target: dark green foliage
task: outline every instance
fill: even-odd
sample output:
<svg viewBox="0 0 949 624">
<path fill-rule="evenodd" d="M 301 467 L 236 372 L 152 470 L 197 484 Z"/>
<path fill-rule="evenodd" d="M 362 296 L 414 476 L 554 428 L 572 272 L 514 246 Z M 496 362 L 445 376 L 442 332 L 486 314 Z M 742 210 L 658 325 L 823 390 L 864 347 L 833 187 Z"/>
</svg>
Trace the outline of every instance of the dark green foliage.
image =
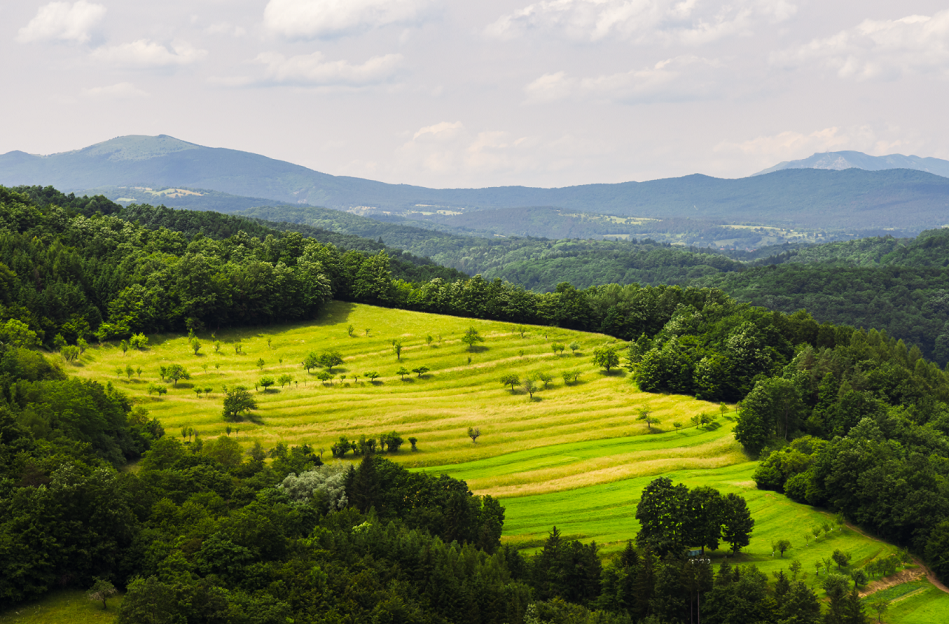
<svg viewBox="0 0 949 624">
<path fill-rule="evenodd" d="M 925 554 L 928 564 L 940 579 L 944 581 L 949 580 L 949 521 L 945 520 L 935 526 L 928 539 L 926 546 Z"/>
<path fill-rule="evenodd" d="M 232 422 L 238 422 L 250 417 L 251 410 L 257 409 L 257 405 L 256 401 L 247 389 L 242 386 L 237 386 L 226 390 L 223 406 L 223 415 L 225 420 Z"/>
<path fill-rule="evenodd" d="M 733 546 L 734 553 L 747 544 L 754 525 L 743 498 L 733 494 L 722 497 L 718 491 L 708 487 L 700 487 L 690 490 L 683 484 L 673 485 L 671 480 L 665 477 L 659 477 L 647 485 L 637 506 L 636 517 L 641 527 L 637 540 L 640 546 L 660 555 L 677 557 L 690 547 L 717 549 L 724 533 L 725 541 Z"/>
</svg>

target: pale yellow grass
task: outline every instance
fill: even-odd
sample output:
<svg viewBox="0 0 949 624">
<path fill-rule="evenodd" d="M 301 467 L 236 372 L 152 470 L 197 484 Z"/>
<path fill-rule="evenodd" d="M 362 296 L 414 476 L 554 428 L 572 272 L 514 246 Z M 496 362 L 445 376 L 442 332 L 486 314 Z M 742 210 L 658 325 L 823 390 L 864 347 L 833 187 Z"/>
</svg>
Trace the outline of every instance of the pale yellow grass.
<svg viewBox="0 0 949 624">
<path fill-rule="evenodd" d="M 280 442 L 311 445 L 326 452 L 339 437 L 373 436 L 395 430 L 404 438 L 418 437 L 419 453 L 408 452 L 409 444 L 393 459 L 418 467 L 470 461 L 545 445 L 645 434 L 648 429 L 635 418 L 640 408 L 648 407 L 659 421 L 658 429 L 670 431 L 675 420 L 688 425 L 691 415 L 717 411 L 717 406 L 687 397 L 640 393 L 622 371 L 607 376 L 591 363 L 593 348 L 614 340 L 606 336 L 554 328 L 532 327 L 525 339 L 516 334 L 512 324 L 335 303 L 315 322 L 256 330 L 221 331 L 216 337 L 224 344 L 216 354 L 210 335 L 199 335 L 203 345 L 199 356 L 190 352 L 185 336 L 153 336 L 150 349 L 123 354 L 114 344 L 91 348 L 75 371 L 78 376 L 112 382 L 162 421 L 170 435 L 180 435 L 181 427 L 192 427 L 205 438 L 224 434 L 227 424 L 221 416 L 222 386 L 250 386 L 263 375 L 291 374 L 296 382 L 277 391 L 255 393 L 262 424 L 238 423 L 239 439 L 246 446 L 257 440 L 268 448 Z M 323 385 L 299 365 L 308 352 L 339 348 L 345 359 L 337 374 L 347 374 L 347 382 Z M 520 390 L 514 393 L 499 384 L 500 376 L 511 371 L 523 376 L 545 370 L 555 377 L 550 388 L 537 393 L 533 402 Z M 158 382 L 158 366 L 179 363 L 187 367 L 193 379 L 168 386 L 168 394 L 160 398 L 146 394 L 147 385 Z M 486 339 L 479 351 L 468 353 L 459 338 L 469 326 L 475 326 Z M 424 364 L 432 370 L 424 377 L 401 381 L 395 371 L 401 366 L 411 369 Z M 555 355 L 550 348 L 553 342 L 567 343 L 579 342 L 578 355 Z M 114 368 L 127 365 L 144 369 L 141 377 L 118 378 Z M 380 372 L 377 383 L 352 382 L 352 373 Z M 581 370 L 580 384 L 564 385 L 560 371 Z M 402 361 L 397 361 L 390 345 L 394 337 L 403 340 Z M 482 434 L 476 445 L 465 435 L 469 426 L 479 427 Z M 213 387 L 211 398 L 197 398 L 194 387 Z M 236 356 L 233 345 L 239 340 L 245 354 Z M 355 327 L 355 338 L 346 334 L 349 323 Z M 255 364 L 260 357 L 266 361 L 262 372 Z M 425 341 L 432 334 L 432 347 Z"/>
<path fill-rule="evenodd" d="M 567 465 L 535 470 L 528 470 L 509 475 L 469 480 L 468 484 L 476 493 L 498 496 L 526 495 L 577 488 L 629 478 L 663 473 L 673 470 L 721 467 L 746 461 L 747 457 L 735 439 L 730 435 L 706 444 L 688 447 L 675 447 L 609 455 L 584 459 Z"/>
</svg>

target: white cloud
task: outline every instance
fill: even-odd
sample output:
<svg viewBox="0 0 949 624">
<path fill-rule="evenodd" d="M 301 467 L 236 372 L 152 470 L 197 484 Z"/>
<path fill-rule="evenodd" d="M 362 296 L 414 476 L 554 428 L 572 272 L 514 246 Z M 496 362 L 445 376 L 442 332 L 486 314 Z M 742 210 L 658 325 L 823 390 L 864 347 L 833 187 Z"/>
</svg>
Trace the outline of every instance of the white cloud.
<svg viewBox="0 0 949 624">
<path fill-rule="evenodd" d="M 895 20 L 866 20 L 857 26 L 824 39 L 815 40 L 797 48 L 772 55 L 772 64 L 790 68 L 812 65 L 822 66 L 836 71 L 839 77 L 860 80 L 893 80 L 905 74 L 949 77 L 949 10 L 929 16 L 914 15 Z"/>
<path fill-rule="evenodd" d="M 604 100 L 626 103 L 671 102 L 706 98 L 717 94 L 715 73 L 719 66 L 718 62 L 690 55 L 685 55 L 661 61 L 650 67 L 614 74 L 583 78 L 569 77 L 564 71 L 544 75 L 524 87 L 528 102 L 546 102 L 568 98 Z"/>
<path fill-rule="evenodd" d="M 373 28 L 396 23 L 407 23 L 416 20 L 430 3 L 429 0 L 269 0 L 264 12 L 264 25 L 270 31 L 281 36 L 293 39 L 305 39 L 334 36 Z"/>
<path fill-rule="evenodd" d="M 196 48 L 185 42 L 174 42 L 170 47 L 148 40 L 143 39 L 129 43 L 112 46 L 106 46 L 98 48 L 91 53 L 91 57 L 95 60 L 123 67 L 142 68 L 168 68 L 192 64 L 204 58 L 207 54 L 206 50 Z"/>
<path fill-rule="evenodd" d="M 768 136 L 760 136 L 741 142 L 724 142 L 715 147 L 715 152 L 738 152 L 746 155 L 766 157 L 770 159 L 789 160 L 805 157 L 817 152 L 838 151 L 847 147 L 851 142 L 851 137 L 842 133 L 838 127 L 829 127 L 806 134 L 790 130 Z"/>
<path fill-rule="evenodd" d="M 274 52 L 268 52 L 258 55 L 256 61 L 265 65 L 266 82 L 274 84 L 290 84 L 310 86 L 365 86 L 385 82 L 393 78 L 401 65 L 403 57 L 399 54 L 390 54 L 373 57 L 361 64 L 352 64 L 345 60 L 327 61 L 321 52 L 290 57 Z"/>
<path fill-rule="evenodd" d="M 83 44 L 90 40 L 95 28 L 106 14 L 106 8 L 102 5 L 90 3 L 83 0 L 79 0 L 73 4 L 66 2 L 53 2 L 40 8 L 34 18 L 25 26 L 19 30 L 16 40 L 21 43 L 49 41 L 62 41 Z"/>
<path fill-rule="evenodd" d="M 442 122 L 419 129 L 413 136 L 413 141 L 417 141 L 423 137 L 436 140 L 449 140 L 454 138 L 465 129 L 461 121 L 452 123 L 448 122 Z"/>
<path fill-rule="evenodd" d="M 758 168 L 772 166 L 780 162 L 805 158 L 817 153 L 850 150 L 860 151 L 872 155 L 883 155 L 902 150 L 912 151 L 920 145 L 914 141 L 907 141 L 905 132 L 897 127 L 883 129 L 881 133 L 868 125 L 847 127 L 829 127 L 807 133 L 789 130 L 772 135 L 764 135 L 738 142 L 720 142 L 714 149 L 715 153 L 731 157 L 736 157 Z"/>
<path fill-rule="evenodd" d="M 452 122 L 442 122 L 420 128 L 396 152 L 399 169 L 421 171 L 430 174 L 476 179 L 485 174 L 493 172 L 508 174 L 536 169 L 540 161 L 538 152 L 544 152 L 549 158 L 552 150 L 559 153 L 562 149 L 550 142 L 546 143 L 530 136 L 518 136 L 506 131 L 494 130 L 469 131 L 460 121 Z"/>
<path fill-rule="evenodd" d="M 694 45 L 706 43 L 730 36 L 750 34 L 760 22 L 774 23 L 789 19 L 796 11 L 796 6 L 787 0 L 734 0 L 727 2 L 720 0 L 542 0 L 515 12 L 502 16 L 485 30 L 487 35 L 500 38 L 514 38 L 532 31 L 549 31 L 578 41 L 596 41 L 611 37 L 642 43 L 680 43 Z"/>
<path fill-rule="evenodd" d="M 123 99 L 131 99 L 145 97 L 149 97 L 148 93 L 138 88 L 133 84 L 129 82 L 123 82 L 108 86 L 88 88 L 81 91 L 82 96 L 90 98 L 114 100 Z"/>
<path fill-rule="evenodd" d="M 212 24 L 203 30 L 206 34 L 217 35 L 225 35 L 237 37 L 241 37 L 246 34 L 246 30 L 242 27 L 226 22 Z"/>
</svg>

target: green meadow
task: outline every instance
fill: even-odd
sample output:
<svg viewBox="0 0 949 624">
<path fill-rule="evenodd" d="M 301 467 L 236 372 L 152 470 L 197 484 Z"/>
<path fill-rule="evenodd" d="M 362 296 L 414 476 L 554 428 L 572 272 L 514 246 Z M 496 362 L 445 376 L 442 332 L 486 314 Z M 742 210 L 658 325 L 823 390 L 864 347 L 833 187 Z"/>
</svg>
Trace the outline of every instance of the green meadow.
<svg viewBox="0 0 949 624">
<path fill-rule="evenodd" d="M 122 598 L 121 594 L 108 599 L 108 608 L 103 611 L 101 603 L 94 603 L 87 599 L 85 592 L 76 590 L 62 590 L 50 594 L 40 601 L 21 605 L 15 608 L 0 613 L 0 624 L 109 624 L 115 621 Z"/>
<path fill-rule="evenodd" d="M 734 409 L 682 396 L 641 393 L 621 368 L 608 374 L 592 364 L 593 349 L 614 340 L 607 336 L 546 327 L 519 328 L 510 324 L 335 302 L 313 323 L 197 334 L 202 347 L 195 355 L 185 335 L 150 336 L 147 349 L 124 352 L 113 343 L 90 348 L 70 373 L 114 384 L 163 422 L 168 435 L 181 435 L 182 428 L 192 428 L 203 438 L 225 435 L 227 424 L 222 417 L 223 387 L 247 386 L 258 400 L 259 423 L 230 424 L 242 445 L 308 444 L 325 451 L 324 460 L 331 461 L 329 447 L 341 436 L 356 439 L 394 431 L 418 439 L 418 452 L 411 451 L 407 442 L 392 458 L 410 468 L 443 473 L 466 480 L 474 492 L 499 497 L 506 509 L 504 541 L 528 549 L 538 549 L 554 524 L 571 538 L 597 541 L 606 555 L 621 548 L 639 529 L 634 515 L 642 488 L 659 474 L 691 486 L 706 485 L 745 496 L 757 524 L 750 545 L 735 560 L 773 573 L 798 560 L 809 584 L 819 585 L 814 563 L 838 549 L 850 552 L 857 567 L 894 551 L 894 547 L 843 527 L 815 540 L 810 528 L 830 520 L 830 516 L 775 493 L 757 490 L 751 477 L 756 467 L 733 438 Z M 949 620 L 949 596 L 922 580 L 923 590 L 895 601 L 885 621 L 914 623 Z M 317 380 L 318 367 L 307 373 L 301 364 L 308 353 L 337 349 L 344 359 L 329 383 Z M 510 372 L 522 378 L 547 372 L 553 380 L 530 397 L 523 389 L 502 386 L 499 379 Z M 190 373 L 190 380 L 161 383 L 158 367 L 181 363 Z M 255 383 L 264 375 L 276 379 L 285 374 L 293 377 L 289 384 L 255 391 Z M 460 338 L 473 326 L 484 340 L 469 350 Z M 793 545 L 784 558 L 772 553 L 772 541 L 789 539 Z M 705 413 L 716 419 L 708 426 L 695 426 L 690 419 Z M 648 426 L 636 416 L 645 408 L 659 423 Z M 427 367 L 428 371 L 401 377 L 397 369 Z M 149 385 L 166 386 L 166 395 L 149 394 Z M 564 382 L 562 372 L 579 372 L 576 382 Z M 469 426 L 481 429 L 476 443 L 467 436 Z M 392 340 L 402 341 L 401 359 L 397 359 Z M 556 343 L 566 345 L 563 352 L 553 351 Z M 712 557 L 719 562 L 726 553 L 718 551 Z"/>
</svg>

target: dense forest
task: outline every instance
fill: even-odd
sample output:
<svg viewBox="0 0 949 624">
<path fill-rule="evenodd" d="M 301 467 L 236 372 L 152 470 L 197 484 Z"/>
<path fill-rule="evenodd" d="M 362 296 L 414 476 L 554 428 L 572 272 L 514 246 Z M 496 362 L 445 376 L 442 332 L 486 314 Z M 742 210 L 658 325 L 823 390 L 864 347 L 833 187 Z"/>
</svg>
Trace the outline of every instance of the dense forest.
<svg viewBox="0 0 949 624">
<path fill-rule="evenodd" d="M 67 349 L 142 332 L 312 319 L 329 298 L 423 311 L 602 332 L 622 341 L 604 349 L 626 355 L 626 364 L 642 390 L 742 402 L 736 436 L 747 449 L 766 458 L 756 478 L 760 486 L 784 490 L 791 498 L 843 513 L 848 519 L 925 557 L 941 578 L 949 578 L 949 440 L 949 376 L 920 351 L 883 332 L 818 322 L 804 311 L 788 314 L 751 306 L 710 288 L 610 284 L 579 289 L 562 282 L 553 292 L 535 293 L 507 282 L 482 278 L 413 280 L 395 276 L 388 254 L 345 250 L 294 231 L 252 236 L 240 229 L 189 233 L 126 221 L 119 214 L 34 201 L 23 194 L 0 188 L 0 336 L 3 496 L 2 561 L 10 563 L 3 599 L 15 603 L 59 584 L 83 583 L 107 573 L 119 582 L 142 577 L 129 586 L 128 606 L 148 613 L 191 601 L 215 610 L 200 621 L 243 616 L 269 622 L 300 613 L 356 613 L 383 621 L 531 621 L 683 621 L 693 595 L 682 590 L 681 562 L 646 537 L 608 572 L 596 568 L 595 546 L 563 545 L 553 531 L 550 557 L 564 567 L 558 572 L 535 572 L 544 553 L 529 561 L 496 545 L 501 512 L 488 500 L 458 506 L 461 526 L 422 508 L 455 508 L 436 496 L 467 489 L 464 484 L 432 486 L 436 498 L 406 506 L 400 478 L 415 492 L 429 490 L 382 461 L 369 460 L 345 478 L 354 511 L 329 513 L 329 495 L 314 497 L 300 509 L 278 487 L 288 476 L 320 468 L 312 449 L 272 449 L 270 464 L 258 448 L 250 461 L 234 453 L 230 438 L 186 445 L 163 436 L 159 425 L 108 386 L 71 381 L 30 347 Z M 755 593 L 740 583 L 755 572 L 726 573 L 707 585 L 708 599 L 718 590 L 761 598 L 747 620 L 711 617 L 711 622 L 772 622 L 789 588 L 779 579 Z M 863 615 L 848 612 L 846 583 L 827 622 L 863 622 Z M 296 592 L 315 583 L 333 604 L 304 606 Z M 679 602 L 662 602 L 659 570 L 664 565 Z M 139 474 L 115 474 L 115 467 L 144 453 Z M 62 523 L 35 531 L 36 515 L 55 507 L 49 521 Z M 557 600 L 576 603 L 587 620 L 555 614 L 572 607 Z M 687 499 L 682 493 L 666 511 L 674 517 Z M 90 533 L 68 522 L 87 514 Z M 587 571 L 587 580 L 564 577 L 567 569 Z M 105 515 L 96 501 L 120 501 Z M 536 610 L 551 609 L 550 617 L 527 612 L 531 598 Z M 639 584 L 641 574 L 653 579 L 653 590 Z M 597 588 L 618 582 L 605 599 Z M 448 574 L 447 587 L 430 575 Z M 160 219 L 172 226 L 173 210 Z M 390 489 L 403 501 L 387 501 Z M 284 604 L 276 615 L 264 608 Z"/>
<path fill-rule="evenodd" d="M 949 361 L 949 267 L 949 229 L 925 231 L 915 239 L 873 238 L 794 249 L 756 262 L 758 266 L 742 271 L 702 278 L 689 282 L 693 285 L 721 288 L 738 299 L 789 313 L 805 308 L 820 321 L 883 330 L 892 336 L 919 347 L 924 355 L 944 365 Z"/>
</svg>

